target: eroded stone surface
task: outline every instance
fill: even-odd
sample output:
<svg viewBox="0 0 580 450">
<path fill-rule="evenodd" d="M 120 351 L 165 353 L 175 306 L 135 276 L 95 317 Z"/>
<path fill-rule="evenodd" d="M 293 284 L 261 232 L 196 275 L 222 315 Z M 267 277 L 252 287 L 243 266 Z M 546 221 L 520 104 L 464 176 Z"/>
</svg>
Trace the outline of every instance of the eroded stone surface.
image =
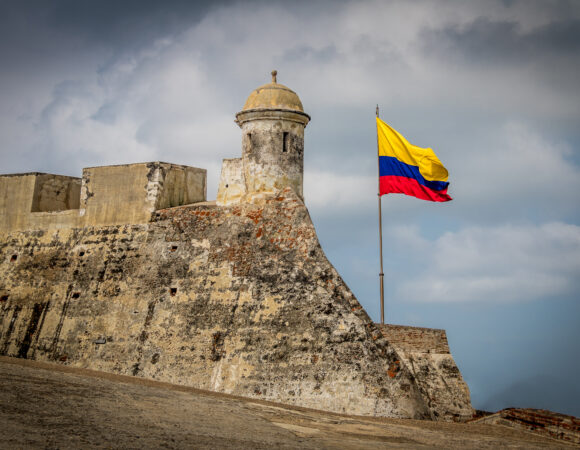
<svg viewBox="0 0 580 450">
<path fill-rule="evenodd" d="M 158 211 L 155 223 L 127 226 L 20 232 L 2 236 L 2 312 L 0 352 L 4 354 L 157 379 L 202 388 L 342 412 L 398 417 L 433 418 L 411 373 L 389 345 L 324 256 L 304 204 L 289 190 L 261 204 L 224 208 L 208 205 L 181 207 Z"/>
<path fill-rule="evenodd" d="M 218 204 L 228 206 L 234 204 L 240 203 L 247 193 L 243 167 L 243 163 L 241 158 L 234 158 L 232 159 L 225 159 L 223 160 L 218 191 L 216 200 Z"/>
<path fill-rule="evenodd" d="M 395 349 L 414 376 L 418 386 L 432 411 L 436 417 L 446 420 L 463 420 L 470 419 L 474 413 L 470 400 L 470 392 L 450 352 L 445 330 L 396 325 L 378 325 L 385 337 Z"/>
</svg>

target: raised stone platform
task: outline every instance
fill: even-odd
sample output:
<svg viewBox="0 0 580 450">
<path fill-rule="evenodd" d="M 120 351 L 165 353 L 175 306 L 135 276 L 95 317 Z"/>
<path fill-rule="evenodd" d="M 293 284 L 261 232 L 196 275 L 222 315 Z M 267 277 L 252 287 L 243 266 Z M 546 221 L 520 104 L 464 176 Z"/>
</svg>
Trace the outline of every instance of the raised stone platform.
<svg viewBox="0 0 580 450">
<path fill-rule="evenodd" d="M 208 202 L 156 211 L 151 222 L 143 224 L 19 231 L 0 233 L 0 354 L 159 380 L 200 388 L 345 413 L 393 417 L 448 419 L 470 418 L 472 413 L 468 391 L 450 391 L 449 403 L 436 385 L 417 368 L 415 355 L 408 355 L 386 340 L 323 254 L 305 206 L 290 188 L 277 195 L 268 197 L 260 203 L 220 207 Z"/>
<path fill-rule="evenodd" d="M 41 230 L 150 222 L 152 213 L 159 209 L 206 201 L 206 170 L 192 167 L 156 161 L 152 162 L 109 166 L 93 167 L 83 169 L 82 178 L 35 172 L 31 173 L 0 175 L 0 231 Z"/>
</svg>

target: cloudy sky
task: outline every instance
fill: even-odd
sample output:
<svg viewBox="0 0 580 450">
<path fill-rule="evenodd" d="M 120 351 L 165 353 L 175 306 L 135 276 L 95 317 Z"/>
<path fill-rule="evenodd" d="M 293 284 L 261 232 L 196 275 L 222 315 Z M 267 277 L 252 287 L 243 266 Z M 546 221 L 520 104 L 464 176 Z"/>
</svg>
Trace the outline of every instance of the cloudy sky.
<svg viewBox="0 0 580 450">
<path fill-rule="evenodd" d="M 416 145 L 433 148 L 450 172 L 452 202 L 440 205 L 394 194 L 383 198 L 387 322 L 446 329 L 453 354 L 471 390 L 474 407 L 491 410 L 512 406 L 545 408 L 580 416 L 580 49 L 580 1 L 284 1 L 195 2 L 187 1 L 8 1 L 0 0 L 0 173 L 39 171 L 80 176 L 82 167 L 159 160 L 208 169 L 208 198 L 215 198 L 221 159 L 240 156 L 241 131 L 232 121 L 252 89 L 269 81 L 271 69 L 278 69 L 278 80 L 297 92 L 312 120 L 305 132 L 305 198 L 325 252 L 373 318 L 379 320 L 375 104 L 380 105 L 381 117 Z"/>
</svg>

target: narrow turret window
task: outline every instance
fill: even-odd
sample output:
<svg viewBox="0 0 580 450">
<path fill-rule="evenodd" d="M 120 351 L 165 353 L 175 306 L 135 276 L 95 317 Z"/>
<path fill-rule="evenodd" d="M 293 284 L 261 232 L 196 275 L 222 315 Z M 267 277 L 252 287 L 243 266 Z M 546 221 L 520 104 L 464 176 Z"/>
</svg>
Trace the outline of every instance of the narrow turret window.
<svg viewBox="0 0 580 450">
<path fill-rule="evenodd" d="M 289 134 L 288 132 L 284 132 L 283 135 L 283 146 L 282 151 L 287 153 L 288 149 Z"/>
<path fill-rule="evenodd" d="M 251 133 L 248 133 L 247 136 L 247 147 L 248 151 L 251 151 L 252 149 L 252 137 Z"/>
</svg>

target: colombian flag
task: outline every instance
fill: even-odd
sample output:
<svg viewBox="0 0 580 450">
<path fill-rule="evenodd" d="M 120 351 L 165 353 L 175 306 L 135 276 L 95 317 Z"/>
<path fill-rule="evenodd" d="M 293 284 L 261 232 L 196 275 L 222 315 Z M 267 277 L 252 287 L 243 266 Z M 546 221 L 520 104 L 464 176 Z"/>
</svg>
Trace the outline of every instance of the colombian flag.
<svg viewBox="0 0 580 450">
<path fill-rule="evenodd" d="M 418 147 L 411 144 L 399 133 L 377 117 L 378 148 L 379 156 L 379 195 L 391 193 L 401 193 L 428 201 L 443 202 L 453 200 L 447 193 L 448 183 L 448 173 L 432 149 Z"/>
</svg>

